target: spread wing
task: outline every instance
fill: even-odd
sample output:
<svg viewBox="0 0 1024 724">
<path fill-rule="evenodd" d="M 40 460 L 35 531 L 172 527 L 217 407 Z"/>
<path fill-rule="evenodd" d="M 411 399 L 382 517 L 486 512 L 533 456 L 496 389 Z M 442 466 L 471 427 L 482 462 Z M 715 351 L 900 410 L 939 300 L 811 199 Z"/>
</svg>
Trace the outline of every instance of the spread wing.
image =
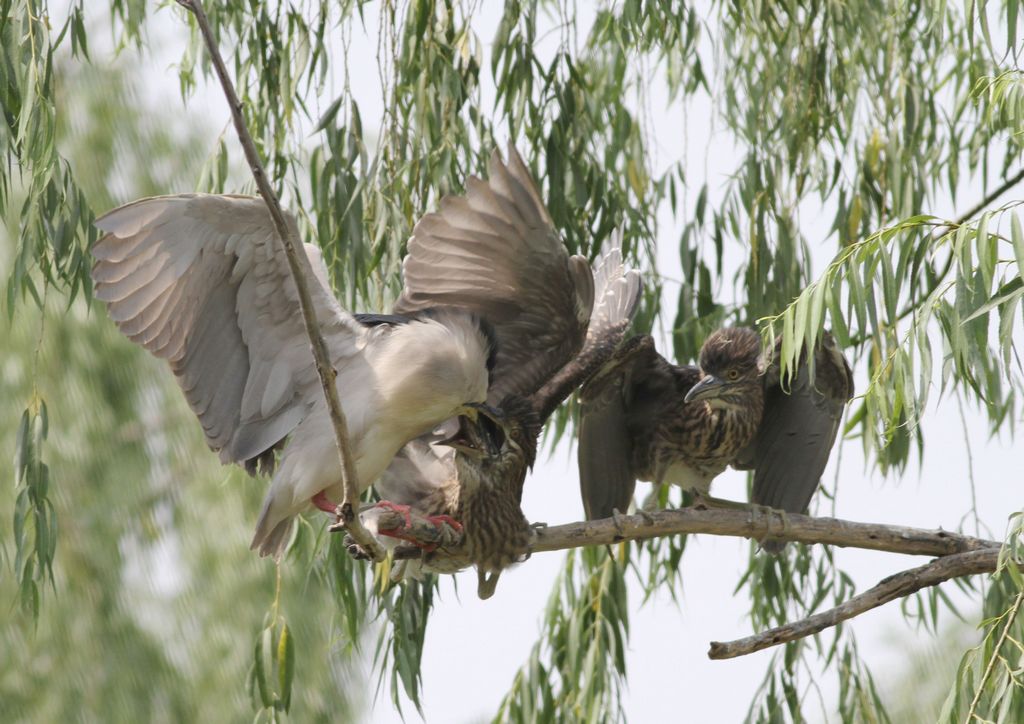
<svg viewBox="0 0 1024 724">
<path fill-rule="evenodd" d="M 533 397 L 532 403 L 541 421 L 546 420 L 559 404 L 609 360 L 621 343 L 631 324 L 639 302 L 642 290 L 639 272 L 624 266 L 620 244 L 617 240 L 595 263 L 593 274 L 595 291 L 593 310 L 584 343 L 578 354 L 558 371 Z"/>
<path fill-rule="evenodd" d="M 617 346 L 624 336 L 635 314 L 642 290 L 639 271 L 624 266 L 620 240 L 616 240 L 608 251 L 599 258 L 594 267 L 595 301 L 585 342 L 581 355 L 593 349 L 609 346 Z"/>
<path fill-rule="evenodd" d="M 817 487 L 835 441 L 844 408 L 853 393 L 852 373 L 846 359 L 828 333 L 815 351 L 813 384 L 810 378 L 810 369 L 806 361 L 799 367 L 788 391 L 779 383 L 777 366 L 766 373 L 766 394 L 764 415 L 753 450 L 754 483 L 752 502 L 791 512 L 803 513 Z"/>
<path fill-rule="evenodd" d="M 209 443 L 223 462 L 251 460 L 280 442 L 300 422 L 320 392 L 295 289 L 280 240 L 264 202 L 257 197 L 188 194 L 144 199 L 113 210 L 95 222 L 106 234 L 93 246 L 95 295 L 106 303 L 111 317 L 127 337 L 169 363 L 193 411 L 198 415 Z M 334 361 L 356 352 L 363 330 L 340 307 L 330 290 L 318 248 L 306 245 L 313 273 L 308 275 L 316 312 Z"/>
<path fill-rule="evenodd" d="M 507 165 L 497 151 L 492 155 L 487 182 L 471 176 L 465 196 L 443 198 L 440 212 L 425 215 L 415 226 L 404 262 L 404 290 L 393 310 L 401 314 L 435 306 L 457 306 L 477 313 L 494 325 L 498 340 L 498 352 L 488 399 L 493 403 L 504 399 L 508 394 L 531 395 L 580 350 L 593 306 L 593 277 L 585 257 L 569 256 L 555 229 L 528 170 L 516 150 L 510 144 Z"/>
</svg>

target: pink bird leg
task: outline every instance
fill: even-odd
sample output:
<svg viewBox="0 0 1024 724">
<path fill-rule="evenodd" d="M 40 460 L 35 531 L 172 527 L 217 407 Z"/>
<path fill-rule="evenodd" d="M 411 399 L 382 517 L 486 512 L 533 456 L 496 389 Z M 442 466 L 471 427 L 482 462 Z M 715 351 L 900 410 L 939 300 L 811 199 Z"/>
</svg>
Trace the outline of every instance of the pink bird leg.
<svg viewBox="0 0 1024 724">
<path fill-rule="evenodd" d="M 326 497 L 325 491 L 321 491 L 312 497 L 312 503 L 321 510 L 332 515 L 336 515 L 337 506 Z"/>
</svg>

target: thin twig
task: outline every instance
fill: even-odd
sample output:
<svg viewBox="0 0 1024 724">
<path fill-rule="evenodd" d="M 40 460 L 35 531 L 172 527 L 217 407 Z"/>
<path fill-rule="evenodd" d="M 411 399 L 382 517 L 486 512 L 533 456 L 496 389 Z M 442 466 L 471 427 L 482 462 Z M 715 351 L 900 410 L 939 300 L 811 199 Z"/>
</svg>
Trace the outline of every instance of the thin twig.
<svg viewBox="0 0 1024 724">
<path fill-rule="evenodd" d="M 175 0 L 183 7 L 192 13 L 196 20 L 227 100 L 237 134 L 257 187 L 266 204 L 282 243 L 298 295 L 306 331 L 310 341 L 316 369 L 324 392 L 340 459 L 345 499 L 338 509 L 339 519 L 352 537 L 378 561 L 384 558 L 383 550 L 370 533 L 364 528 L 355 512 L 359 506 L 360 490 L 348 439 L 347 423 L 339 400 L 335 381 L 336 375 L 314 309 L 306 275 L 311 267 L 302 244 L 298 243 L 292 230 L 287 223 L 279 201 L 267 178 L 266 174 L 242 115 L 242 108 L 212 32 L 201 0 Z"/>
<path fill-rule="evenodd" d="M 994 669 L 995 662 L 999 657 L 999 652 L 1008 636 L 1009 631 L 1024 599 L 1024 591 L 1016 596 L 1014 604 L 1008 612 L 1007 619 L 999 639 L 995 646 L 969 708 L 967 715 L 964 720 L 966 724 L 973 720 L 978 705 L 984 688 Z"/>
<path fill-rule="evenodd" d="M 992 203 L 1024 179 L 1024 167 L 1018 172 L 983 197 L 977 204 L 954 220 L 944 224 L 939 224 L 933 233 L 931 240 L 936 242 L 949 232 L 955 230 L 972 219 Z M 937 288 L 945 279 L 950 270 L 956 254 L 951 250 L 942 268 L 935 277 L 935 281 L 928 293 Z M 909 304 L 897 313 L 894 323 L 901 321 L 916 311 L 918 306 L 913 304 Z M 851 346 L 856 346 L 866 341 L 869 335 L 863 336 L 851 339 Z"/>
<path fill-rule="evenodd" d="M 744 638 L 726 642 L 712 642 L 708 654 L 710 659 L 725 659 L 741 656 L 816 634 L 828 628 L 899 598 L 905 597 L 925 588 L 937 585 L 953 578 L 995 571 L 998 563 L 999 548 L 985 548 L 941 557 L 923 566 L 898 573 L 883 580 L 874 587 L 830 610 Z"/>
</svg>

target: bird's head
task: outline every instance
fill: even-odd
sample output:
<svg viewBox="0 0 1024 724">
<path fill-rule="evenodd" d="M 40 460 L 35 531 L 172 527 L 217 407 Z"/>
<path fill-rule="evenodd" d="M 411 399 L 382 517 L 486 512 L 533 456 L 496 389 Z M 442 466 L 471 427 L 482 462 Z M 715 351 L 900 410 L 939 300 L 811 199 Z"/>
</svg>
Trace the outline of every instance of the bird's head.
<svg viewBox="0 0 1024 724">
<path fill-rule="evenodd" d="M 490 374 L 495 364 L 496 344 L 492 328 L 485 320 L 460 310 L 430 309 L 418 313 L 410 322 L 397 329 L 382 347 L 376 369 L 378 382 L 383 395 L 396 403 L 392 406 L 406 418 L 416 417 L 417 426 L 425 420 L 429 426 L 468 410 L 468 405 L 486 400 Z"/>
<path fill-rule="evenodd" d="M 459 418 L 459 427 L 455 434 L 440 443 L 453 448 L 480 473 L 481 482 L 498 482 L 504 476 L 500 469 L 515 467 L 523 472 L 535 462 L 537 432 L 536 415 L 530 403 L 519 396 L 508 396 L 498 409 L 486 404 L 467 405 Z"/>
<path fill-rule="evenodd" d="M 685 398 L 685 402 L 706 401 L 712 408 L 725 409 L 743 406 L 751 391 L 763 389 L 760 377 L 762 372 L 760 336 L 753 329 L 737 327 L 717 330 L 708 337 L 701 349 L 699 363 L 702 376 L 699 382 L 690 389 Z"/>
</svg>

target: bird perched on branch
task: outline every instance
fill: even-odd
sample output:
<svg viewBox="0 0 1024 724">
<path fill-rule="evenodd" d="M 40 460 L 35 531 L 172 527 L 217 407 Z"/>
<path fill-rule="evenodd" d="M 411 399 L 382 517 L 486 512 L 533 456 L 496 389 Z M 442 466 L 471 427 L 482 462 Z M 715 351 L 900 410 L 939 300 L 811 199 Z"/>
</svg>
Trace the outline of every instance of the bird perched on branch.
<svg viewBox="0 0 1024 724">
<path fill-rule="evenodd" d="M 488 181 L 470 177 L 465 197 L 443 199 L 439 213 L 425 215 L 414 229 L 404 266 L 404 290 L 395 311 L 406 313 L 437 304 L 449 304 L 475 312 L 492 324 L 499 344 L 487 400 L 500 408 L 472 419 L 462 416 L 436 433 L 411 442 L 397 456 L 375 489 L 391 506 L 406 505 L 426 516 L 453 516 L 463 527 L 464 554 L 479 571 L 479 593 L 484 599 L 493 593 L 499 572 L 528 553 L 532 531 L 520 508 L 524 480 L 536 457 L 537 439 L 544 422 L 564 399 L 603 362 L 607 361 L 629 327 L 641 291 L 638 272 L 624 268 L 618 246 L 606 253 L 592 271 L 584 256 L 568 256 L 531 176 L 514 147 L 509 147 L 507 165 L 496 151 L 490 161 Z M 372 530 L 372 512 L 365 515 Z"/>
<path fill-rule="evenodd" d="M 778 364 L 763 360 L 759 335 L 750 328 L 727 328 L 711 333 L 700 351 L 699 366 L 677 366 L 662 358 L 649 337 L 634 338 L 613 361 L 582 389 L 579 455 L 582 497 L 588 519 L 602 518 L 627 509 L 637 480 L 675 484 L 705 495 L 713 479 L 729 466 L 754 470 L 753 503 L 802 514 L 816 489 L 834 443 L 844 406 L 853 394 L 852 374 L 848 363 L 828 332 L 814 350 L 814 381 L 805 351 L 789 385 L 780 380 Z M 762 541 L 765 550 L 781 551 L 778 541 Z"/>
<path fill-rule="evenodd" d="M 127 337 L 168 362 L 204 430 L 208 444 L 224 462 L 243 463 L 248 471 L 273 470 L 278 449 L 280 458 L 251 543 L 260 554 L 280 557 L 288 542 L 294 516 L 312 503 L 331 512 L 343 497 L 339 456 L 284 250 L 263 200 L 253 196 L 185 194 L 140 200 L 111 211 L 95 223 L 106 233 L 93 247 L 95 296 L 106 303 L 111 317 Z M 422 305 L 399 320 L 365 324 L 342 309 L 331 292 L 318 248 L 307 244 L 307 268 L 314 307 L 337 374 L 336 384 L 347 420 L 358 482 L 363 489 L 372 484 L 404 444 L 458 413 L 474 414 L 485 400 L 496 353 L 492 329 L 475 311 Z"/>
</svg>

